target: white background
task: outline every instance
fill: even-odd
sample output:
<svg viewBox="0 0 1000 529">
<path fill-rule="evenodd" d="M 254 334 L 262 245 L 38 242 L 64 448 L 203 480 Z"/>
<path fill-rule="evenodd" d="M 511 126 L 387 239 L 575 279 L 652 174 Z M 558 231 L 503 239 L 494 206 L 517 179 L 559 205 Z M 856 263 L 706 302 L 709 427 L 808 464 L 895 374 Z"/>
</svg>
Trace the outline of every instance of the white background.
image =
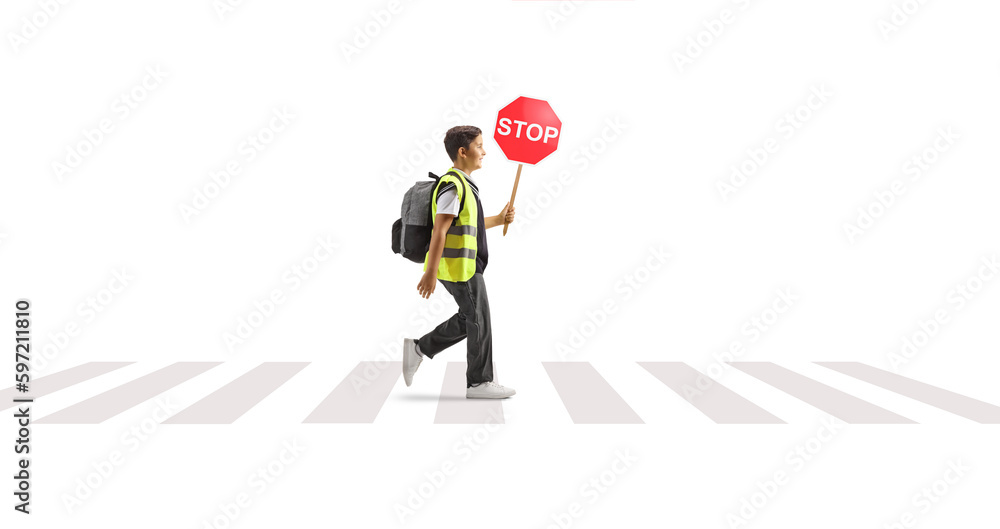
<svg viewBox="0 0 1000 529">
<path fill-rule="evenodd" d="M 387 2 L 245 2 L 220 16 L 213 2 L 71 2 L 49 18 L 37 2 L 17 0 L 2 7 L 0 170 L 0 297 L 11 312 L 17 298 L 32 299 L 35 351 L 55 351 L 36 377 L 91 361 L 134 360 L 123 372 L 52 395 L 35 405 L 36 419 L 175 361 L 222 360 L 220 368 L 171 390 L 170 397 L 184 407 L 264 360 L 313 363 L 232 426 L 161 426 L 71 515 L 62 500 L 154 409 L 150 401 L 101 424 L 37 426 L 33 431 L 33 516 L 11 515 L 12 497 L 4 501 L 4 519 L 29 527 L 202 527 L 242 490 L 254 500 L 230 526 L 399 526 L 393 507 L 447 460 L 458 461 L 458 471 L 405 522 L 410 526 L 545 527 L 574 500 L 584 507 L 573 528 L 644 522 L 661 526 L 730 527 L 726 517 L 782 467 L 786 453 L 815 433 L 826 414 L 730 369 L 723 379 L 790 423 L 776 426 L 715 425 L 636 365 L 636 361 L 683 361 L 702 371 L 736 339 L 747 347 L 743 360 L 775 362 L 886 406 L 923 424 L 848 426 L 748 521 L 749 526 L 882 527 L 917 509 L 909 499 L 959 459 L 973 470 L 916 520 L 921 527 L 949 527 L 995 519 L 997 427 L 977 424 L 824 370 L 810 362 L 847 359 L 890 370 L 889 355 L 939 309 L 951 318 L 898 372 L 996 405 L 1000 287 L 988 281 L 959 311 L 948 292 L 976 276 L 983 258 L 999 253 L 996 155 L 1000 59 L 993 1 L 927 2 L 884 38 L 898 0 L 830 2 L 651 2 L 403 1 L 392 15 Z M 488 214 L 497 214 L 509 198 L 515 170 L 491 138 L 497 110 L 520 95 L 548 100 L 564 124 L 557 152 L 522 173 L 511 231 L 490 230 L 489 290 L 498 380 L 519 392 L 504 403 L 507 424 L 466 462 L 450 447 L 483 425 L 432 425 L 445 361 L 464 361 L 464 343 L 423 364 L 411 388 L 399 382 L 375 425 L 302 425 L 303 417 L 360 361 L 398 355 L 401 336 L 418 337 L 449 316 L 456 306 L 441 286 L 429 302 L 416 293 L 421 267 L 390 253 L 389 232 L 405 189 L 429 170 L 441 175 L 450 165 L 440 140 L 448 126 L 471 123 L 485 130 L 486 166 L 474 174 Z M 642 425 L 573 425 L 540 364 L 560 360 L 591 361 L 647 423 Z M 287 438 L 309 448 L 260 495 L 246 477 L 275 457 Z M 234 351 L 222 339 L 276 287 L 287 299 Z M 630 450 L 639 460 L 593 505 L 578 489 L 610 467 L 617 449 Z M 771 137 L 781 146 L 725 200 L 716 186 Z M 854 242 L 844 231 L 897 178 L 907 189 Z M 779 288 L 793 291 L 798 301 L 754 341 L 740 330 L 771 305 Z M 53 168 L 105 118 L 115 126 L 78 166 L 60 179 Z M 295 289 L 281 277 L 313 253 L 318 236 L 335 242 L 338 250 Z M 265 127 L 276 108 L 295 116 L 251 162 L 239 145 Z M 181 213 L 232 159 L 243 169 L 197 216 Z M 90 320 L 78 308 L 124 268 L 133 280 Z M 787 139 L 777 126 L 820 86 L 832 95 Z M 959 137 L 914 182 L 904 170 L 949 127 Z M 141 84 L 149 68 L 167 75 L 123 120 L 114 100 Z M 595 328 L 587 316 L 610 298 L 618 309 Z M 659 271 L 640 272 L 654 248 L 672 255 Z M 579 330 L 593 331 L 569 357 L 557 353 Z M 703 50 L 680 69 L 677 60 L 701 34 Z M 626 297 L 620 283 L 631 273 L 648 279 Z M 23 42 L 16 38 L 33 17 L 46 23 Z M 3 475 L 14 472 L 14 454 L 6 452 Z M 400 161 L 411 157 L 419 163 L 403 176 Z M 82 333 L 59 337 L 74 322 Z M 15 435 L 8 415 L 4 444 Z M 714 22 L 728 8 L 731 24 Z"/>
</svg>

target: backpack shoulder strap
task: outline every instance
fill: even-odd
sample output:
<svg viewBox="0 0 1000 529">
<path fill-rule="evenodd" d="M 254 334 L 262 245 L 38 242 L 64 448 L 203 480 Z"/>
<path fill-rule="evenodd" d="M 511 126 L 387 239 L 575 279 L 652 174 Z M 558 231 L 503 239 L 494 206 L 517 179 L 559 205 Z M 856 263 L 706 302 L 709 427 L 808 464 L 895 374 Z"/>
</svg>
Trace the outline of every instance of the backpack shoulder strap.
<svg viewBox="0 0 1000 529">
<path fill-rule="evenodd" d="M 454 171 L 449 170 L 446 175 L 450 174 L 456 176 L 460 185 L 461 183 L 462 193 L 460 203 L 460 212 L 464 209 L 465 201 L 467 193 L 468 195 L 469 190 L 468 186 L 465 184 L 465 180 L 461 175 Z M 457 221 L 457 215 L 456 218 Z"/>
</svg>

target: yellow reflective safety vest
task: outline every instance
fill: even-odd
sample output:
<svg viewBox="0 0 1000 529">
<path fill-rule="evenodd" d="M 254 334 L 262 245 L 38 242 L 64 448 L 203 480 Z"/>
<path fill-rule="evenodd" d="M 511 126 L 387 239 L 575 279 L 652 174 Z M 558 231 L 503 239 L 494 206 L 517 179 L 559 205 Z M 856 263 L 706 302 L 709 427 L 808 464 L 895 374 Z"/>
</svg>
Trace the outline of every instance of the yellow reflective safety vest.
<svg viewBox="0 0 1000 529">
<path fill-rule="evenodd" d="M 438 269 L 437 278 L 446 281 L 461 282 L 470 280 L 476 271 L 478 220 L 477 204 L 469 184 L 461 174 L 453 170 L 449 170 L 439 180 L 431 196 L 431 221 L 436 221 L 438 192 L 442 185 L 449 182 L 455 183 L 457 198 L 460 202 L 467 195 L 464 205 L 448 229 L 444 247 Z M 424 262 L 424 272 L 428 269 L 429 251 Z"/>
</svg>

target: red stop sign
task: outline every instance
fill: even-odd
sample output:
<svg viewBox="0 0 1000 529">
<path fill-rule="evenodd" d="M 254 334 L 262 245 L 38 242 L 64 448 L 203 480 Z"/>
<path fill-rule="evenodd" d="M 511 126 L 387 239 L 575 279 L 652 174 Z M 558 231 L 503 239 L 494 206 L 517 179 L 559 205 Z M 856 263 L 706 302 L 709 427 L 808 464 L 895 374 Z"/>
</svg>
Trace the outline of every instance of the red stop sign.
<svg viewBox="0 0 1000 529">
<path fill-rule="evenodd" d="M 525 97 L 520 97 L 498 111 L 497 123 L 494 132 L 494 139 L 509 160 L 521 163 L 534 165 L 557 149 L 562 124 L 547 101 Z"/>
</svg>

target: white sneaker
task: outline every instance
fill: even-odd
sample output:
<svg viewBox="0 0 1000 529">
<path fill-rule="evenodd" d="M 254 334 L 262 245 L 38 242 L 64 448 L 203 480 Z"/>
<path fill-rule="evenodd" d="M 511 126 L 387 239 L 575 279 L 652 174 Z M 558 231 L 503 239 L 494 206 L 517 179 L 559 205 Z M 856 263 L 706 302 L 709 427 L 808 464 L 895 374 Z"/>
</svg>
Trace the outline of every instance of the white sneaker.
<svg viewBox="0 0 1000 529">
<path fill-rule="evenodd" d="M 508 398 L 516 393 L 514 389 L 503 386 L 492 381 L 487 381 L 475 386 L 467 388 L 467 398 Z"/>
<path fill-rule="evenodd" d="M 412 381 L 413 374 L 415 373 L 424 357 L 416 351 L 416 340 L 405 337 L 403 347 L 403 355 L 402 368 L 404 379 L 406 386 L 410 386 Z"/>
</svg>

